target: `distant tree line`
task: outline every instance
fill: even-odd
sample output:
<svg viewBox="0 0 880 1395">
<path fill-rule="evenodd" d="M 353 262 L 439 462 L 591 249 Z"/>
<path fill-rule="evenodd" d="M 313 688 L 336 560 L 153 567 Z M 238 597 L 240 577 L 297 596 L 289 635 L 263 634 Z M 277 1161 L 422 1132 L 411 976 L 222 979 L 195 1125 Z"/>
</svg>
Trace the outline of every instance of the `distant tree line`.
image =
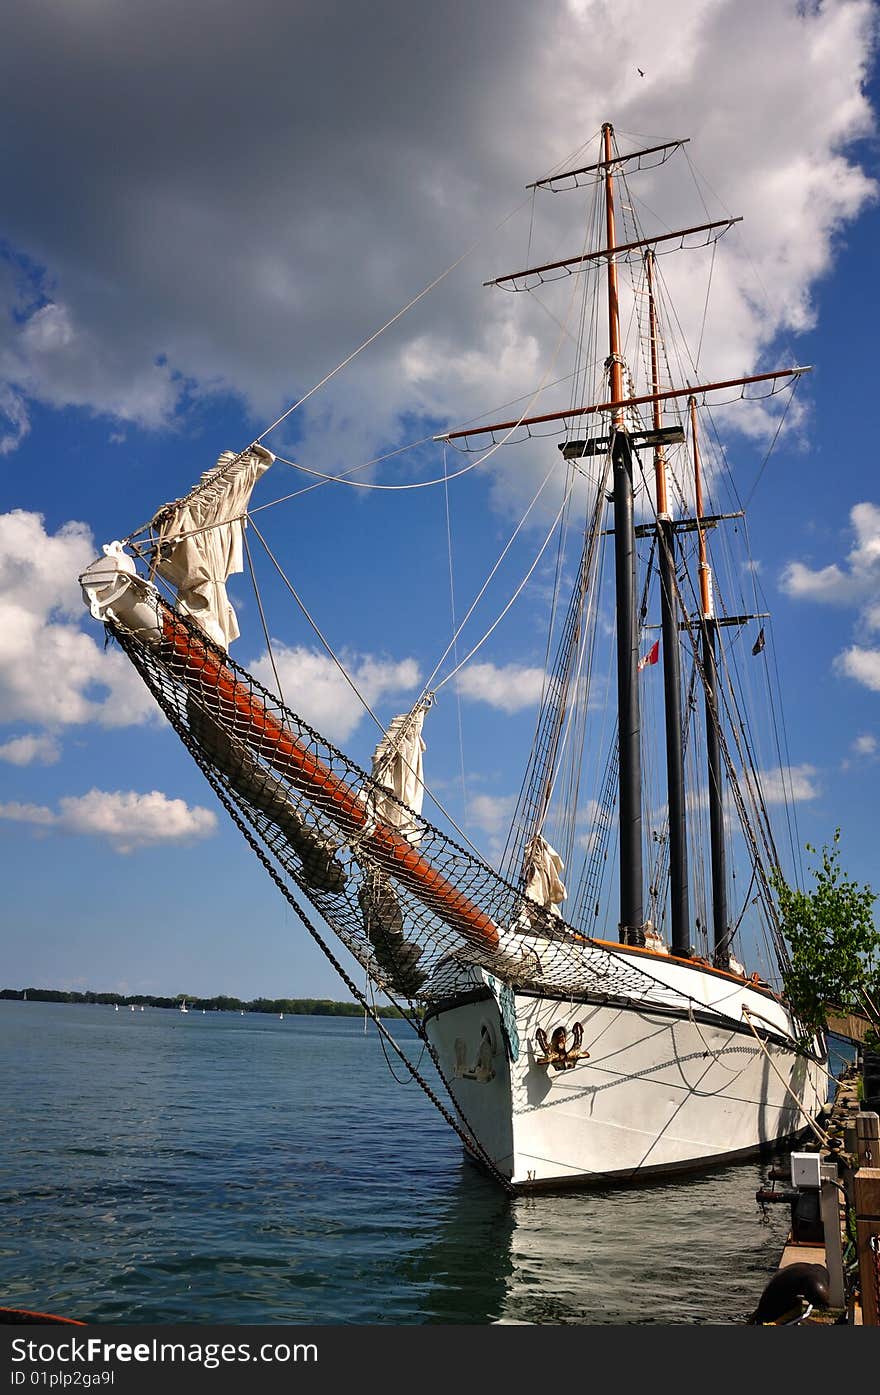
<svg viewBox="0 0 880 1395">
<path fill-rule="evenodd" d="M 191 1010 L 249 1012 L 276 1014 L 332 1016 L 360 1016 L 364 1010 L 358 1003 L 320 999 L 260 998 L 249 1001 L 226 995 L 207 997 L 179 994 L 173 997 L 165 997 L 141 994 L 125 995 L 109 992 L 62 990 L 29 987 L 25 989 L 0 989 L 0 1000 L 22 1000 L 26 997 L 28 1001 L 98 1004 L 125 1006 L 131 1005 L 178 1009 L 184 1000 Z M 399 1018 L 402 1014 L 394 1006 L 388 1005 L 375 1008 L 380 1017 Z"/>
</svg>

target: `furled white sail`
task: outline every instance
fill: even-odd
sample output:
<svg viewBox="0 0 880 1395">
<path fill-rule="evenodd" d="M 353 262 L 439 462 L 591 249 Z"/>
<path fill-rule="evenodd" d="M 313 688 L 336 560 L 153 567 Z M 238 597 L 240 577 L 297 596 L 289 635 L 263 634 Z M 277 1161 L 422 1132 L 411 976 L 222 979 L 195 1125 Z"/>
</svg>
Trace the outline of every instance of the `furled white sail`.
<svg viewBox="0 0 880 1395">
<path fill-rule="evenodd" d="M 564 869 L 564 863 L 559 855 L 539 833 L 532 841 L 527 852 L 526 895 L 556 915 L 561 915 L 559 907 L 567 893 L 560 875 Z"/>
<path fill-rule="evenodd" d="M 192 618 L 214 643 L 225 649 L 240 633 L 235 613 L 226 593 L 226 582 L 231 573 L 243 571 L 243 518 L 255 483 L 274 461 L 274 454 L 256 444 L 231 466 L 237 455 L 231 451 L 222 452 L 215 467 L 202 475 L 202 488 L 189 499 L 157 514 L 155 524 L 158 530 L 157 572 L 178 588 L 177 608 Z"/>
<path fill-rule="evenodd" d="M 372 774 L 375 781 L 393 794 L 405 807 L 379 793 L 372 795 L 372 806 L 376 816 L 395 827 L 401 835 L 414 844 L 421 838 L 421 827 L 410 811 L 420 815 L 424 794 L 423 771 L 423 754 L 426 747 L 421 735 L 426 708 L 422 704 L 412 712 L 399 715 L 392 720 L 386 736 L 377 745 L 372 762 Z"/>
</svg>

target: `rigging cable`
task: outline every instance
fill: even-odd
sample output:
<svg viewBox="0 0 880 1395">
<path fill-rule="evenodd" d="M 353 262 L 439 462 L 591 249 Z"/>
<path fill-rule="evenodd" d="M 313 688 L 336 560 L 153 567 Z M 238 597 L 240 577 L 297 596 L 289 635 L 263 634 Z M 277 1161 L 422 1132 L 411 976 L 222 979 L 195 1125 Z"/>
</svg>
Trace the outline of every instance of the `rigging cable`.
<svg viewBox="0 0 880 1395">
<path fill-rule="evenodd" d="M 211 484 L 216 484 L 217 480 L 237 465 L 253 446 L 261 444 L 264 439 L 359 355 L 439 284 L 471 254 L 484 239 L 485 233 L 481 233 L 468 248 L 414 297 L 285 411 L 246 447 L 241 450 L 216 473 L 212 473 Z M 528 203 L 527 198 L 515 206 L 492 228 L 493 233 L 498 231 Z M 208 482 L 200 481 L 181 500 L 175 501 L 178 505 L 201 495 Z M 134 531 L 125 539 L 126 543 L 151 529 L 151 521 Z M 541 382 L 529 402 L 534 402 L 547 385 L 545 380 Z M 562 340 L 562 334 L 550 363 L 555 362 Z M 529 408 L 528 404 L 521 415 L 527 416 Z M 515 427 L 502 440 L 507 440 Z M 488 457 L 490 450 L 483 459 Z M 503 441 L 494 444 L 500 445 Z"/>
<path fill-rule="evenodd" d="M 296 898 L 235 807 L 222 784 L 208 767 L 197 761 L 235 824 L 269 875 L 355 999 L 371 1017 L 380 1034 L 396 1054 L 432 1103 L 470 1151 L 474 1152 L 490 1173 L 509 1194 L 514 1190 L 509 1180 L 497 1168 L 470 1124 L 445 1075 L 419 1016 L 413 1011 L 408 1012 L 397 1003 L 387 989 L 382 990 L 423 1041 L 449 1097 L 458 1119 L 446 1107 L 416 1066 L 412 1063 L 378 1016 L 370 1012 L 368 1000 L 344 968 Z"/>
<path fill-rule="evenodd" d="M 251 523 L 267 554 L 293 598 L 329 656 L 360 703 L 384 736 L 388 738 L 388 732 L 368 703 L 316 623 L 256 525 Z M 471 850 L 484 865 L 488 865 L 482 853 L 475 847 L 429 787 L 427 783 L 423 781 L 425 792 Z M 425 691 L 416 706 L 417 707 L 429 700 L 431 695 Z"/>
<path fill-rule="evenodd" d="M 528 507 L 511 535 L 477 595 L 472 602 L 467 612 L 449 644 L 438 661 L 425 686 L 424 693 L 431 691 L 433 682 L 480 600 L 481 600 L 519 533 L 525 524 L 526 520 L 555 472 L 558 462 L 554 461 Z M 541 553 L 549 542 L 560 514 L 558 514 L 541 550 Z M 530 571 L 519 588 L 520 591 L 537 563 L 537 558 Z"/>
<path fill-rule="evenodd" d="M 481 233 L 468 248 L 406 304 L 299 399 L 289 407 L 269 426 L 251 444 L 261 444 L 264 439 L 360 354 L 436 287 L 474 251 L 484 239 L 485 233 Z M 511 210 L 491 229 L 496 233 L 528 203 L 528 199 L 522 201 Z"/>
<path fill-rule="evenodd" d="M 434 687 L 433 691 L 437 691 L 453 678 L 469 661 L 491 635 L 506 615 L 528 583 L 546 549 L 567 506 L 572 486 L 569 485 L 559 510 L 547 535 L 530 567 L 510 599 L 482 637 L 456 666 Z"/>
<path fill-rule="evenodd" d="M 456 615 L 454 577 L 453 548 L 448 485 L 444 491 L 449 583 L 451 624 L 453 635 L 453 658 L 457 664 L 458 652 L 456 634 Z M 461 692 L 457 688 L 456 693 L 457 723 L 459 743 L 463 820 L 466 826 L 468 822 L 468 805 L 465 770 L 464 746 L 462 714 Z M 443 458 L 445 473 L 447 462 L 447 453 L 444 445 Z"/>
<path fill-rule="evenodd" d="M 276 663 L 273 649 L 264 611 L 245 528 L 243 527 L 241 531 L 250 576 L 259 612 L 262 627 L 267 647 L 267 651 L 277 687 L 277 694 L 283 704 L 285 704 L 284 694 Z"/>
</svg>

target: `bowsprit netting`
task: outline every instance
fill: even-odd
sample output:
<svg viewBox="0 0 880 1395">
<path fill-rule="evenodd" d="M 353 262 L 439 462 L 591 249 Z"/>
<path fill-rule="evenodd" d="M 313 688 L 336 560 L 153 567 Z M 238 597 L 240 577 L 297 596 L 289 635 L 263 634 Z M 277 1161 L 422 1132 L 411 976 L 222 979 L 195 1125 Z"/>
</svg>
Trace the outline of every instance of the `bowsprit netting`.
<svg viewBox="0 0 880 1395">
<path fill-rule="evenodd" d="M 108 630 L 126 652 L 176 731 L 229 809 L 236 809 L 293 885 L 305 895 L 379 988 L 411 1001 L 432 1002 L 448 996 L 466 971 L 477 966 L 518 987 L 560 994 L 645 999 L 688 1000 L 547 912 L 474 856 L 404 805 L 297 716 L 203 635 L 195 624 L 156 597 L 161 639 L 147 642 L 112 615 L 106 616 Z M 389 814 L 396 806 L 402 811 L 398 827 Z"/>
</svg>

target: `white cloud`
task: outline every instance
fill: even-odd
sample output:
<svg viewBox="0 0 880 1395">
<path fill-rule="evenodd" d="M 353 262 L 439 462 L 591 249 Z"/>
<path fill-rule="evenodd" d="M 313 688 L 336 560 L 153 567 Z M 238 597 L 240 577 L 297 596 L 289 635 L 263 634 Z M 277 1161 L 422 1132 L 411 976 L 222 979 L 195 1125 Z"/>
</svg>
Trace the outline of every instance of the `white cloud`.
<svg viewBox="0 0 880 1395">
<path fill-rule="evenodd" d="M 808 763 L 795 766 L 774 768 L 758 772 L 759 784 L 764 800 L 768 804 L 780 804 L 809 801 L 817 798 L 820 792 L 816 780 L 818 773 L 815 767 Z"/>
<path fill-rule="evenodd" d="M 77 324 L 70 307 L 60 301 L 48 301 L 25 320 L 15 340 L 8 347 L 2 361 L 2 373 L 17 389 L 1 407 L 11 422 L 11 430 L 0 442 L 0 452 L 12 450 L 29 430 L 29 421 L 24 400 L 28 396 L 57 408 L 84 407 L 123 422 L 154 429 L 171 421 L 182 397 L 183 385 L 165 362 L 121 363 L 113 353 L 112 345 L 94 331 Z"/>
<path fill-rule="evenodd" d="M 797 561 L 790 563 L 783 572 L 781 582 L 783 590 L 794 599 L 808 599 L 816 602 L 858 607 L 859 639 L 880 629 L 880 507 L 870 502 L 860 502 L 851 509 L 850 518 L 855 540 L 843 566 L 833 563 L 818 569 L 813 569 Z M 836 656 L 834 670 L 875 691 L 880 691 L 880 650 L 855 643 Z"/>
<path fill-rule="evenodd" d="M 616 829 L 618 820 L 616 807 L 610 814 L 603 810 L 598 800 L 591 798 L 578 810 L 578 823 L 586 826 L 586 831 L 577 835 L 575 842 L 578 848 L 588 852 L 593 850 L 606 825 Z M 654 810 L 654 823 L 662 824 L 666 818 L 665 808 Z"/>
<path fill-rule="evenodd" d="M 16 392 L 7 384 L 0 383 L 0 457 L 14 452 L 27 434 L 30 426 L 29 417 L 26 405 L 20 394 Z"/>
<path fill-rule="evenodd" d="M 33 804 L 11 801 L 0 805 L 0 818 L 43 826 L 52 826 L 56 821 L 56 815 L 47 807 Z"/>
<path fill-rule="evenodd" d="M 60 748 L 56 739 L 48 733 L 26 734 L 9 740 L 0 746 L 0 759 L 20 767 L 35 763 L 46 765 L 53 764 L 60 758 Z"/>
<path fill-rule="evenodd" d="M 821 792 L 818 782 L 819 771 L 809 762 L 794 766 L 775 767 L 757 771 L 757 787 L 765 804 L 774 805 L 808 802 L 819 797 Z M 707 811 L 709 807 L 709 791 L 706 783 L 688 790 L 686 797 L 687 808 L 694 813 Z M 729 831 L 738 829 L 740 822 L 736 803 L 730 788 L 725 785 L 724 814 L 725 824 Z M 741 786 L 755 798 L 755 787 L 750 771 L 740 773 Z"/>
<path fill-rule="evenodd" d="M 796 561 L 789 564 L 782 574 L 781 583 L 783 590 L 793 598 L 848 605 L 873 599 L 874 604 L 880 603 L 880 507 L 870 502 L 863 502 L 855 505 L 849 513 L 856 543 L 849 552 L 844 568 L 835 563 L 816 570 Z"/>
<path fill-rule="evenodd" d="M 512 664 L 497 666 L 490 662 L 468 664 L 456 678 L 458 690 L 465 698 L 484 702 L 493 707 L 510 714 L 535 705 L 541 700 L 545 678 L 544 671 L 538 668 Z"/>
<path fill-rule="evenodd" d="M 468 800 L 468 821 L 489 835 L 494 838 L 506 830 L 514 811 L 516 801 L 515 796 L 496 796 L 485 794 L 478 794 Z"/>
<path fill-rule="evenodd" d="M 366 715 L 363 704 L 331 658 L 303 646 L 289 647 L 277 642 L 272 647 L 285 704 L 333 742 L 345 742 Z M 373 710 L 381 699 L 410 692 L 418 684 L 420 676 L 418 664 L 411 658 L 395 661 L 368 655 L 355 655 L 343 652 L 340 658 L 358 691 Z M 278 686 L 268 654 L 264 654 L 249 667 L 251 672 L 273 693 Z"/>
<path fill-rule="evenodd" d="M 83 407 L 121 421 L 153 426 L 177 418 L 189 400 L 221 387 L 240 394 L 260 421 L 321 377 L 512 207 L 524 183 L 555 166 L 581 137 L 612 115 L 620 131 L 692 136 L 691 156 L 744 226 L 718 243 L 702 365 L 719 378 L 755 368 L 775 337 L 813 324 L 813 289 L 832 264 L 836 238 L 871 198 L 871 183 L 848 156 L 848 142 L 871 131 L 864 88 L 877 14 L 870 0 L 832 0 L 806 5 L 790 0 L 597 0 L 414 7 L 403 25 L 399 0 L 347 7 L 344 50 L 334 6 L 291 6 L 272 0 L 226 9 L 220 27 L 210 0 L 142 8 L 50 4 L 51 24 L 40 7 L 17 6 L 6 20 L 0 63 L 0 122 L 17 136 L 0 154 L 3 187 L 16 189 L 5 219 L 8 238 L 27 257 L 4 282 L 0 361 L 0 407 L 11 421 L 0 442 L 7 451 L 26 429 L 28 401 Z M 539 299 L 479 290 L 482 279 L 519 266 L 532 229 L 531 257 L 548 260 L 579 249 L 580 196 L 542 196 L 497 234 L 301 414 L 300 458 L 320 466 L 353 465 L 393 441 L 423 434 L 412 422 L 426 412 L 453 424 L 531 390 L 550 363 L 558 317 L 573 286 L 550 288 Z M 651 228 L 704 221 L 682 155 L 632 181 Z M 710 254 L 663 258 L 663 274 L 693 345 L 699 337 Z M 536 447 L 521 470 L 506 472 L 499 497 L 529 493 L 544 450 Z M 234 122 L 223 94 L 241 91 L 242 72 L 259 74 L 258 90 L 235 104 Z M 53 101 L 19 75 L 37 68 L 52 73 Z M 536 412 L 567 404 L 568 386 L 544 393 Z M 648 66 L 639 78 L 632 36 Z M 620 135 L 623 149 L 642 138 Z"/>
<path fill-rule="evenodd" d="M 152 698 L 122 652 L 105 650 L 79 626 L 88 619 L 77 578 L 98 552 L 85 524 L 69 521 L 54 534 L 47 534 L 41 514 L 17 510 L 0 515 L 0 713 L 5 721 L 35 722 L 51 728 L 94 721 L 110 728 L 143 722 L 157 711 Z"/>
<path fill-rule="evenodd" d="M 157 790 L 141 794 L 133 791 L 105 791 L 93 789 L 83 796 L 67 796 L 60 799 L 57 812 L 45 806 L 12 802 L 0 805 L 0 818 L 58 830 L 65 833 L 105 838 L 117 853 L 128 854 L 141 847 L 166 843 L 186 843 L 210 836 L 216 831 L 217 817 L 211 810 L 198 806 L 188 806 L 183 799 L 169 797 Z"/>
<path fill-rule="evenodd" d="M 477 829 L 485 835 L 485 855 L 494 866 L 500 867 L 504 849 L 504 843 L 516 805 L 516 799 L 514 795 L 498 796 L 487 794 L 476 794 L 467 800 L 467 826 L 469 831 L 473 828 Z"/>
<path fill-rule="evenodd" d="M 834 661 L 834 666 L 837 671 L 855 680 L 873 691 L 880 692 L 880 649 L 871 649 L 853 645 L 842 652 Z"/>
<path fill-rule="evenodd" d="M 852 749 L 855 754 L 865 756 L 873 756 L 877 751 L 878 744 L 877 737 L 871 733 L 863 733 L 858 736 L 852 744 Z"/>
</svg>

